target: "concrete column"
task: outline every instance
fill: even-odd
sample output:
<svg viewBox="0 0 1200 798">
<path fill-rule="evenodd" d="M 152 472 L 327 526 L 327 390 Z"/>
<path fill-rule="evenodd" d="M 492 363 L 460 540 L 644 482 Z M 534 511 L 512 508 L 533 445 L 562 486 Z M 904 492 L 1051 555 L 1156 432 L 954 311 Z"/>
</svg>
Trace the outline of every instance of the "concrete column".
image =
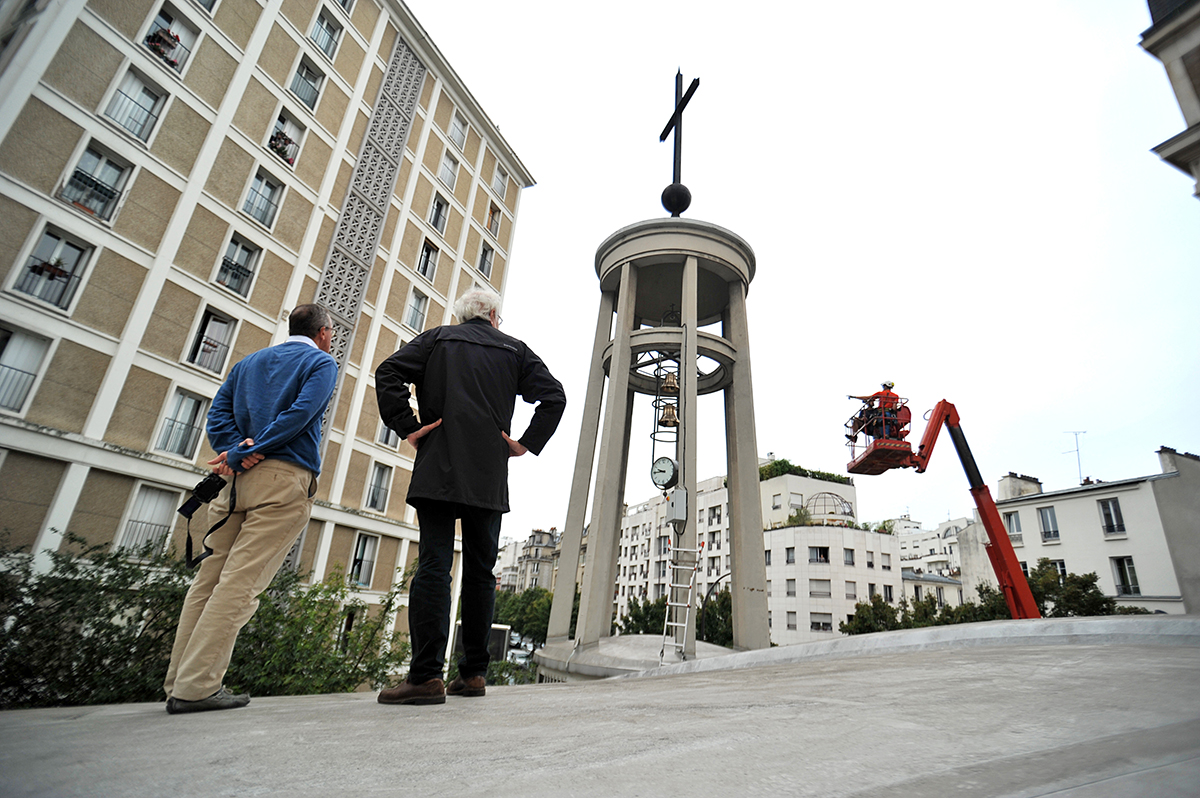
<svg viewBox="0 0 1200 798">
<path fill-rule="evenodd" d="M 547 634 L 547 642 L 555 642 L 567 639 L 570 631 L 570 620 L 576 586 L 576 575 L 601 414 L 604 385 L 603 353 L 609 341 L 615 298 L 614 292 L 602 292 L 595 334 L 584 405 L 582 422 L 566 520 L 560 544 L 559 569 Z"/>
<path fill-rule="evenodd" d="M 725 314 L 724 335 L 734 346 L 737 352 L 732 384 L 725 389 L 725 408 L 731 559 L 731 578 L 734 648 L 744 650 L 770 647 L 761 510 L 746 304 L 746 284 L 732 281 L 729 285 L 730 302 Z"/>
<path fill-rule="evenodd" d="M 698 259 L 689 255 L 685 260 L 682 279 L 681 316 L 683 340 L 680 368 L 682 408 L 682 483 L 687 491 L 688 511 L 682 537 L 678 541 L 681 549 L 695 549 L 697 545 L 697 481 L 698 412 L 697 408 L 698 390 L 697 362 L 698 354 Z M 684 650 L 686 656 L 695 657 L 695 613 L 689 613 Z M 676 580 L 685 579 L 685 573 L 677 573 Z M 687 600 L 686 592 L 681 590 L 682 595 L 679 600 Z"/>
<path fill-rule="evenodd" d="M 593 510 L 580 610 L 575 639 L 577 648 L 598 644 L 600 638 L 609 636 L 611 631 L 612 595 L 615 578 L 617 544 L 622 508 L 620 502 L 625 475 L 619 466 L 628 459 L 630 405 L 630 369 L 632 362 L 631 337 L 637 286 L 637 269 L 631 262 L 622 267 L 618 298 L 618 320 L 624 320 L 618 325 L 613 343 L 601 446 L 597 470 L 596 499 Z"/>
<path fill-rule="evenodd" d="M 50 570 L 52 561 L 48 551 L 57 552 L 71 521 L 77 503 L 90 470 L 89 466 L 78 463 L 69 463 L 62 476 L 32 550 L 34 571 L 44 573 Z"/>
</svg>

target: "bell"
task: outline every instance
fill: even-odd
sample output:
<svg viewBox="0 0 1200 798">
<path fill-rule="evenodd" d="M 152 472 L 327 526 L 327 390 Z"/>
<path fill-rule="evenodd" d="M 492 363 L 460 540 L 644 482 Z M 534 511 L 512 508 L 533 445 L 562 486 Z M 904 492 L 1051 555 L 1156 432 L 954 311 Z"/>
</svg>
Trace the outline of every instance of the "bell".
<svg viewBox="0 0 1200 798">
<path fill-rule="evenodd" d="M 663 394 L 678 395 L 679 391 L 679 386 L 678 379 L 674 372 L 667 372 L 663 380 L 661 391 Z"/>
<path fill-rule="evenodd" d="M 668 427 L 679 427 L 679 421 L 674 404 L 666 404 L 663 409 L 663 413 L 661 418 L 658 423 L 659 426 Z"/>
</svg>

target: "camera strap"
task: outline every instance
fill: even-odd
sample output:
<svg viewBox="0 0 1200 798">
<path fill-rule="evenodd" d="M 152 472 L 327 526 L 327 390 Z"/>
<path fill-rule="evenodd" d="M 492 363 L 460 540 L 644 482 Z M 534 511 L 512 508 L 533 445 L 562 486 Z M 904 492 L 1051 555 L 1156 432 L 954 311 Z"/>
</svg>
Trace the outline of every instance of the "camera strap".
<svg viewBox="0 0 1200 798">
<path fill-rule="evenodd" d="M 188 529 L 185 547 L 186 564 L 188 568 L 195 568 L 208 557 L 213 554 L 213 550 L 207 543 L 208 537 L 226 523 L 231 516 L 236 504 L 236 471 L 230 484 L 229 510 L 225 517 L 212 526 L 205 534 L 202 539 L 203 551 L 193 559 L 193 545 L 190 530 L 190 516 L 188 520 Z"/>
</svg>

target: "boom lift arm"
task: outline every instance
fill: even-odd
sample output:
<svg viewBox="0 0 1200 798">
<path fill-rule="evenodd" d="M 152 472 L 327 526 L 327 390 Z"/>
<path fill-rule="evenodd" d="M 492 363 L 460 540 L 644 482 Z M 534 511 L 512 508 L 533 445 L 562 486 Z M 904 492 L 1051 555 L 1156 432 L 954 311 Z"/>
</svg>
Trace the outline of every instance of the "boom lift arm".
<svg viewBox="0 0 1200 798">
<path fill-rule="evenodd" d="M 970 491 L 990 542 L 985 548 L 1013 619 L 1028 619 L 1041 617 L 990 492 L 981 475 L 960 426 L 960 420 L 954 405 L 943 399 L 934 407 L 916 453 L 912 453 L 907 443 L 888 439 L 878 439 L 868 446 L 867 451 L 848 465 L 851 473 L 876 474 L 895 467 L 913 467 L 920 474 L 926 469 L 943 424 L 955 447 L 970 485 Z M 897 444 L 908 450 L 907 454 L 897 450 Z"/>
</svg>

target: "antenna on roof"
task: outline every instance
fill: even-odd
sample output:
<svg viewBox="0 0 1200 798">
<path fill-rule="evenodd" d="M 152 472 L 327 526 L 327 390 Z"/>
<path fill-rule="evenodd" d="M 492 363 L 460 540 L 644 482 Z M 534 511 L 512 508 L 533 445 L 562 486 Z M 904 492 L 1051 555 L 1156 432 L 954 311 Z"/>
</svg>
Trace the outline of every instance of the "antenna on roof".
<svg viewBox="0 0 1200 798">
<path fill-rule="evenodd" d="M 1079 435 L 1086 434 L 1086 431 L 1066 431 L 1062 434 L 1073 434 L 1075 437 L 1075 449 L 1064 452 L 1064 454 L 1075 453 L 1077 456 L 1077 465 L 1079 477 L 1079 484 L 1083 484 L 1080 455 L 1079 442 Z"/>
</svg>

